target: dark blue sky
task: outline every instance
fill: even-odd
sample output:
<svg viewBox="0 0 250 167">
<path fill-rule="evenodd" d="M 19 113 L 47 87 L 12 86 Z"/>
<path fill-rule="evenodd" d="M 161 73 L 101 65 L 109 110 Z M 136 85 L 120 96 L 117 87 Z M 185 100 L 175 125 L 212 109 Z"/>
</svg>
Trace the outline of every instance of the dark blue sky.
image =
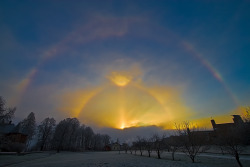
<svg viewBox="0 0 250 167">
<path fill-rule="evenodd" d="M 17 106 L 16 118 L 20 119 L 32 111 L 36 113 L 38 120 L 42 119 L 46 116 L 52 116 L 61 119 L 67 116 L 78 116 L 85 112 L 84 108 L 86 104 L 93 104 L 87 109 L 104 113 L 108 110 L 116 110 L 119 106 L 96 111 L 95 106 L 102 105 L 98 102 L 111 95 L 106 91 L 106 95 L 98 97 L 98 92 L 88 98 L 86 97 L 100 88 L 105 91 L 106 87 L 114 87 L 111 75 L 117 75 L 122 81 L 126 77 L 130 82 L 123 88 L 125 92 L 128 87 L 139 88 L 157 100 L 169 117 L 169 121 L 174 121 L 178 116 L 173 114 L 178 108 L 174 104 L 182 108 L 180 112 L 186 116 L 180 119 L 194 120 L 219 115 L 228 115 L 242 106 L 250 105 L 250 1 L 155 1 L 151 0 L 131 1 L 59 1 L 9 1 L 1 0 L 0 5 L 0 53 L 1 57 L 0 66 L 0 95 L 6 98 L 9 105 Z M 135 108 L 132 114 L 128 105 L 123 112 L 136 115 L 137 110 L 146 108 Z M 96 119 L 90 117 L 81 121 L 95 124 Z M 147 122 L 142 122 L 142 116 L 135 124 L 155 124 Z M 133 118 L 125 114 L 127 126 L 131 126 L 128 120 Z M 134 91 L 137 97 L 143 99 L 144 94 Z M 82 92 L 87 96 L 83 97 L 73 93 Z M 155 87 L 162 90 L 163 96 Z M 100 126 L 110 126 L 104 123 Z M 126 98 L 131 97 L 127 92 Z M 153 109 L 146 111 L 153 113 Z M 157 125 L 162 124 L 157 120 Z M 97 102 L 91 102 L 94 98 Z M 133 104 L 128 100 L 127 104 Z M 169 96 L 173 97 L 170 101 Z M 68 105 L 64 104 L 70 101 Z"/>
</svg>

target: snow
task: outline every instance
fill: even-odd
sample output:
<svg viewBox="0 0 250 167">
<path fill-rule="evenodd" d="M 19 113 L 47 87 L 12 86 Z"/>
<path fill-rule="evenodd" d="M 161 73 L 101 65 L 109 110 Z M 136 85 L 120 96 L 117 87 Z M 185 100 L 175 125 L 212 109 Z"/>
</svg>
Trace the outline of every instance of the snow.
<svg viewBox="0 0 250 167">
<path fill-rule="evenodd" d="M 189 158 L 182 154 L 176 154 L 176 161 L 171 161 L 171 154 L 166 152 L 162 154 L 163 159 L 157 159 L 155 153 L 153 153 L 151 158 L 147 157 L 147 152 L 145 151 L 143 152 L 143 156 L 139 156 L 139 151 L 137 151 L 137 155 L 131 154 L 130 153 L 126 154 L 122 151 L 120 155 L 118 152 L 69 152 L 53 153 L 49 152 L 29 154 L 20 156 L 14 155 L 0 155 L 0 166 L 19 167 L 64 167 L 68 166 L 81 167 L 189 167 L 208 167 L 212 166 L 219 167 L 227 166 L 228 167 L 233 167 L 238 165 L 234 159 L 224 158 L 229 156 L 227 155 L 223 156 L 223 155 L 218 156 L 218 155 L 213 156 L 212 154 L 202 154 L 202 156 L 197 157 L 197 162 L 193 164 Z M 246 159 L 241 159 L 243 166 L 250 166 L 250 161 L 249 156 L 245 156 Z"/>
</svg>

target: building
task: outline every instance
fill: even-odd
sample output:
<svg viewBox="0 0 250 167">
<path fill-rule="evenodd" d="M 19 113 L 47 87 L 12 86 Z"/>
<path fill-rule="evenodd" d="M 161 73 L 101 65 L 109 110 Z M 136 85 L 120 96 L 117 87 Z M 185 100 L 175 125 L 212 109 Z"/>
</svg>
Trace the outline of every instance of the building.
<svg viewBox="0 0 250 167">
<path fill-rule="evenodd" d="M 111 146 L 110 145 L 106 145 L 105 147 L 104 145 L 104 151 L 111 151 Z"/>
<path fill-rule="evenodd" d="M 227 123 L 217 124 L 212 118 L 211 123 L 213 127 L 215 139 L 219 137 L 227 136 L 236 139 L 245 144 L 249 145 L 250 143 L 250 123 L 248 122 L 244 122 L 241 117 L 240 115 L 232 115 L 233 117 L 233 123 Z"/>
<path fill-rule="evenodd" d="M 15 125 L 11 123 L 11 121 L 8 123 L 1 123 L 0 126 L 0 151 L 13 151 L 17 148 L 13 148 L 16 147 L 22 148 L 19 146 L 23 145 L 22 146 L 26 144 L 27 138 L 27 136 L 28 135 L 17 132 L 14 132 L 15 128 Z"/>
<path fill-rule="evenodd" d="M 4 135 L 5 134 L 13 131 L 15 127 L 14 123 L 13 125 L 11 121 L 7 123 L 1 123 L 0 126 L 0 135 Z"/>
<path fill-rule="evenodd" d="M 111 145 L 111 150 L 114 151 L 119 151 L 121 149 L 121 145 L 117 142 L 116 142 L 112 144 Z"/>
<path fill-rule="evenodd" d="M 235 129 L 242 127 L 240 126 L 244 125 L 244 123 L 240 115 L 232 115 L 233 117 L 233 123 L 228 123 L 216 124 L 215 120 L 212 119 L 211 122 L 212 126 L 214 131 L 218 133 L 226 133 L 230 131 L 235 128 L 237 128 Z"/>
<path fill-rule="evenodd" d="M 225 123 L 217 124 L 213 118 L 211 122 L 213 129 L 211 130 L 205 130 L 201 131 L 199 130 L 195 130 L 193 131 L 188 128 L 187 129 L 187 133 L 179 136 L 171 136 L 165 139 L 167 143 L 171 143 L 174 146 L 179 144 L 179 142 L 183 141 L 185 137 L 190 136 L 192 140 L 192 137 L 196 138 L 194 139 L 198 139 L 203 143 L 201 144 L 208 145 L 215 144 L 219 141 L 220 137 L 225 137 L 225 136 L 234 138 L 235 136 L 239 138 L 239 142 L 250 145 L 250 123 L 246 122 L 243 121 L 240 115 L 232 115 L 233 117 L 233 122 L 231 123 Z"/>
</svg>

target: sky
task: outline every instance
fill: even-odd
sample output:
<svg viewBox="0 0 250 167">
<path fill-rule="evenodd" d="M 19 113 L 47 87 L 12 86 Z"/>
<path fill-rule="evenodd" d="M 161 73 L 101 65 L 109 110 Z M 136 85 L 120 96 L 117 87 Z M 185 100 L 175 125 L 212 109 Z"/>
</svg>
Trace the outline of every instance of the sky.
<svg viewBox="0 0 250 167">
<path fill-rule="evenodd" d="M 209 120 L 213 118 L 220 122 L 231 121 L 231 115 L 240 113 L 243 106 L 250 106 L 250 1 L 225 1 L 199 0 L 193 1 L 183 0 L 179 1 L 127 0 L 86 1 L 42 0 L 33 1 L 25 0 L 2 1 L 0 3 L 0 96 L 4 97 L 8 106 L 17 106 L 14 121 L 19 121 L 26 117 L 30 112 L 34 112 L 38 123 L 47 117 L 53 117 L 58 121 L 68 117 L 77 117 L 82 123 L 96 127 L 104 127 L 121 129 L 129 127 L 149 126 L 154 125 L 167 129 L 171 129 L 174 122 L 183 121 L 196 122 L 207 127 L 211 126 Z"/>
</svg>

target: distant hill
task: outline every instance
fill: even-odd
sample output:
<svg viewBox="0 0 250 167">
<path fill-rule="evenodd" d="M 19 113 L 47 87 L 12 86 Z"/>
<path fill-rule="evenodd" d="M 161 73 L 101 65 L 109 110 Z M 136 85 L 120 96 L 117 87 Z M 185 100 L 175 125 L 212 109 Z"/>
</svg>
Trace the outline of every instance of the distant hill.
<svg viewBox="0 0 250 167">
<path fill-rule="evenodd" d="M 148 138 L 154 135 L 154 134 L 158 134 L 161 135 L 166 134 L 166 136 L 169 136 L 174 132 L 170 130 L 165 130 L 159 127 L 155 126 L 148 126 L 144 127 L 132 127 L 123 129 L 105 128 L 100 128 L 95 130 L 95 132 L 103 134 L 108 134 L 114 142 L 117 140 L 117 137 L 121 143 L 124 142 L 130 143 L 135 140 L 137 136 Z"/>
</svg>

